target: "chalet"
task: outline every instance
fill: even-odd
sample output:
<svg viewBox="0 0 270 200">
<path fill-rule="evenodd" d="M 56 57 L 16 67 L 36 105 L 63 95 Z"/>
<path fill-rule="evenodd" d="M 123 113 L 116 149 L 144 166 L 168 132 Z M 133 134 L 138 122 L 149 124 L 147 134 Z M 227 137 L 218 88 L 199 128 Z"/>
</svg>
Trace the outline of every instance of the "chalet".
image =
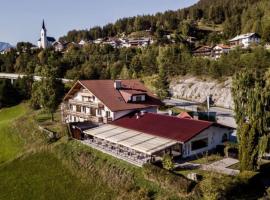
<svg viewBox="0 0 270 200">
<path fill-rule="evenodd" d="M 213 47 L 207 46 L 202 46 L 197 48 L 191 53 L 195 56 L 206 57 L 212 57 L 213 49 Z"/>
<path fill-rule="evenodd" d="M 189 119 L 144 112 L 135 112 L 122 117 L 108 124 L 95 128 L 83 131 L 87 138 L 83 142 L 89 145 L 104 152 L 132 163 L 140 166 L 148 162 L 154 162 L 162 159 L 164 154 L 169 154 L 175 157 L 181 158 L 185 158 L 214 149 L 217 145 L 221 144 L 227 140 L 230 136 L 232 129 L 216 123 L 205 121 Z"/>
<path fill-rule="evenodd" d="M 112 46 L 113 48 L 117 48 L 120 47 L 121 43 L 121 41 L 116 38 L 109 38 L 102 43 L 105 44 Z"/>
<path fill-rule="evenodd" d="M 230 40 L 229 41 L 231 46 L 236 47 L 234 46 L 239 46 L 244 48 L 248 48 L 249 47 L 253 44 L 259 44 L 260 42 L 260 36 L 256 33 L 247 33 L 245 34 L 239 35 L 234 38 Z"/>
<path fill-rule="evenodd" d="M 57 41 L 52 44 L 52 45 L 55 51 L 61 52 L 65 49 L 65 45 L 59 41 Z"/>
<path fill-rule="evenodd" d="M 85 122 L 87 121 L 99 124 L 111 122 L 124 116 L 132 112 L 143 110 L 149 112 L 157 112 L 158 106 L 162 105 L 162 102 L 158 99 L 149 91 L 145 87 L 139 80 L 81 80 L 76 82 L 64 98 L 61 108 L 62 112 L 62 119 L 64 123 L 81 122 Z"/>
<path fill-rule="evenodd" d="M 231 49 L 232 48 L 228 45 L 221 44 L 214 46 L 212 55 L 215 59 L 220 58 L 222 54 L 228 54 Z"/>
<path fill-rule="evenodd" d="M 128 41 L 131 47 L 146 47 L 148 46 L 152 43 L 150 38 L 140 38 L 136 39 L 131 39 Z"/>
</svg>

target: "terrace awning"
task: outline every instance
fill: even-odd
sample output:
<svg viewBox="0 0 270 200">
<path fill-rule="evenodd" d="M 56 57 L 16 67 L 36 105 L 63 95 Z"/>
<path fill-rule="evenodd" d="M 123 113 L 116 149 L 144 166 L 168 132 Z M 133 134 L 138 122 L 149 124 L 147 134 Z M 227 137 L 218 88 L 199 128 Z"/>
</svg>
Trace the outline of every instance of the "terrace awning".
<svg viewBox="0 0 270 200">
<path fill-rule="evenodd" d="M 151 155 L 160 151 L 168 148 L 177 144 L 178 142 L 173 140 L 147 134 L 129 129 L 120 127 L 113 125 L 108 124 L 102 126 L 84 131 L 84 133 L 107 141 L 113 143 L 121 145 L 129 148 L 146 154 Z"/>
</svg>

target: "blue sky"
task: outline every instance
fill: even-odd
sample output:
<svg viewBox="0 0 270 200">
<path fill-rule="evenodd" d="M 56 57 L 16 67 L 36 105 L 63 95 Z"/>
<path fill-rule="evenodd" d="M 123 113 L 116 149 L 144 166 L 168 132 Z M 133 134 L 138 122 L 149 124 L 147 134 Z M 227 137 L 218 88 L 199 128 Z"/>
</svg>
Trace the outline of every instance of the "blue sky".
<svg viewBox="0 0 270 200">
<path fill-rule="evenodd" d="M 69 30 L 76 29 L 88 29 L 96 25 L 104 25 L 110 22 L 113 22 L 119 18 L 133 16 L 140 14 L 151 14 L 168 10 L 177 10 L 177 9 L 189 6 L 197 2 L 197 0 L 0 0 L 0 42 L 8 42 L 14 45 L 19 41 L 29 41 L 35 44 L 39 37 L 42 20 L 44 17 L 48 31 L 48 35 L 57 38 L 66 34 Z"/>
</svg>

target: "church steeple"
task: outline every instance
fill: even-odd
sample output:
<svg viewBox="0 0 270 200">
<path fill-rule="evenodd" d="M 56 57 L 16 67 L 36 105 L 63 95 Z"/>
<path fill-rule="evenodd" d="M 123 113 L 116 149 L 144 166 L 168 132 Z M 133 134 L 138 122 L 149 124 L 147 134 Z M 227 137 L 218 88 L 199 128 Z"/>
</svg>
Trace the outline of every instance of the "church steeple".
<svg viewBox="0 0 270 200">
<path fill-rule="evenodd" d="M 43 20 L 42 25 L 42 29 L 46 30 L 44 19 Z"/>
<path fill-rule="evenodd" d="M 41 33 L 41 40 L 40 38 L 41 46 L 44 50 L 45 49 L 48 47 L 47 35 L 47 31 L 45 25 L 44 19 L 43 18 Z"/>
</svg>

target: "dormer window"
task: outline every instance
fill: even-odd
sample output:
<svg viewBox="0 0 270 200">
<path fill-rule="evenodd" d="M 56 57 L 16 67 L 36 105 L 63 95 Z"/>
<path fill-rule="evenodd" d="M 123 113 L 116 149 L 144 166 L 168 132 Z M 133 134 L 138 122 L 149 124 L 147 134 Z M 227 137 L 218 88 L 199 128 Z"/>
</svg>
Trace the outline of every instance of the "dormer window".
<svg viewBox="0 0 270 200">
<path fill-rule="evenodd" d="M 142 96 L 136 96 L 136 102 L 138 102 L 142 101 Z"/>
<path fill-rule="evenodd" d="M 145 101 L 146 98 L 145 95 L 135 95 L 132 97 L 132 101 L 135 102 L 141 102 Z"/>
</svg>

